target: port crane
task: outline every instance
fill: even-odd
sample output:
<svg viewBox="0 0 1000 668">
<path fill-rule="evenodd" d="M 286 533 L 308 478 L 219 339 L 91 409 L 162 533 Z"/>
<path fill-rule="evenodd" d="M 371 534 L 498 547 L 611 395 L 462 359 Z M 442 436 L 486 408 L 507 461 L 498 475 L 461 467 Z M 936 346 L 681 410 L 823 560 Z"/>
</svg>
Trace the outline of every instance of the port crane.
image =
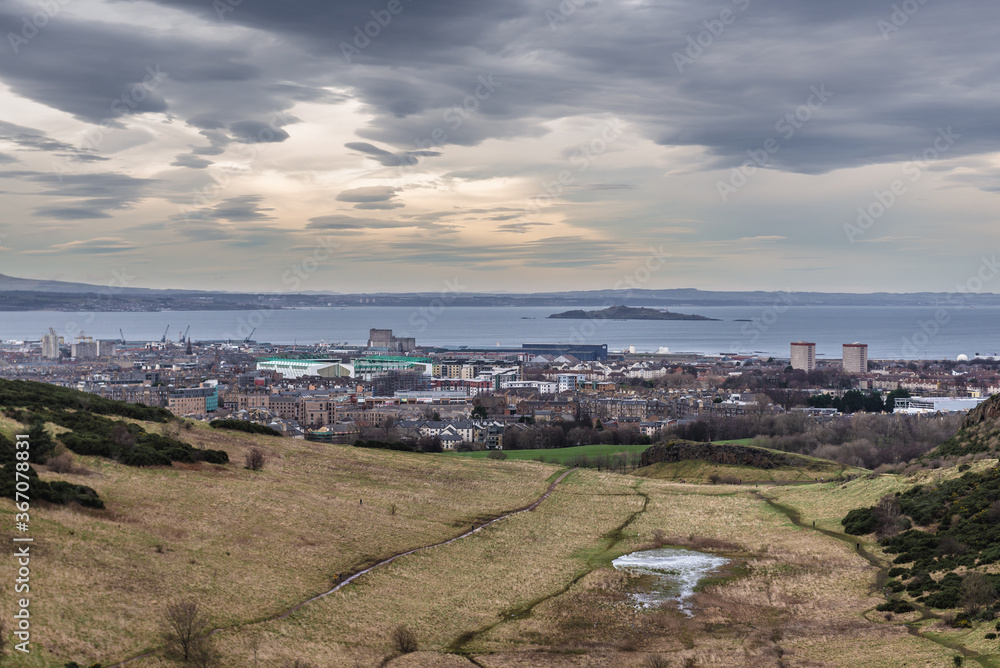
<svg viewBox="0 0 1000 668">
<path fill-rule="evenodd" d="M 184 334 L 182 335 L 180 339 L 180 343 L 183 343 L 188 340 L 188 335 L 190 331 L 190 325 L 189 325 L 186 330 Z"/>
<path fill-rule="evenodd" d="M 256 330 L 256 326 L 246 338 L 244 341 L 245 344 L 247 344 L 251 341 L 251 337 L 252 337 Z"/>
<path fill-rule="evenodd" d="M 122 330 L 120 327 L 120 341 L 121 345 L 125 345 L 126 341 Z"/>
<path fill-rule="evenodd" d="M 166 343 L 166 337 L 169 330 L 169 324 L 168 324 L 162 337 L 161 338 L 161 343 Z"/>
</svg>

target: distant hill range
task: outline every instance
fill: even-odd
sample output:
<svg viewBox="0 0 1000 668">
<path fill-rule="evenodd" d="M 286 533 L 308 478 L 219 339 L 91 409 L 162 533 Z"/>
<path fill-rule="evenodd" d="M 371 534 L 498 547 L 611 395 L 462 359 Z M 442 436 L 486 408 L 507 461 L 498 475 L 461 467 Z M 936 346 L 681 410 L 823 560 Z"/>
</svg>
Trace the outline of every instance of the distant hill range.
<svg viewBox="0 0 1000 668">
<path fill-rule="evenodd" d="M 441 301 L 441 292 L 379 293 L 343 293 L 331 291 L 237 293 L 237 292 L 102 286 L 72 282 L 18 278 L 0 274 L 0 311 L 37 310 L 86 310 L 90 311 L 161 310 L 211 310 L 337 306 L 427 306 Z M 740 291 L 707 291 L 689 288 L 656 290 L 604 290 L 525 293 L 456 292 L 448 295 L 447 304 L 451 306 L 524 306 L 653 307 L 745 306 L 765 308 L 771 306 L 943 306 L 953 308 L 957 305 L 980 306 L 1000 306 L 1000 295 L 992 293 L 966 294 L 959 299 L 952 293 L 847 293 Z"/>
<path fill-rule="evenodd" d="M 665 320 L 669 321 L 686 320 L 718 320 L 704 316 L 663 311 L 651 308 L 620 306 L 613 306 L 605 309 L 592 311 L 574 310 L 550 315 L 549 318 L 566 319 L 603 319 L 626 320 Z"/>
</svg>

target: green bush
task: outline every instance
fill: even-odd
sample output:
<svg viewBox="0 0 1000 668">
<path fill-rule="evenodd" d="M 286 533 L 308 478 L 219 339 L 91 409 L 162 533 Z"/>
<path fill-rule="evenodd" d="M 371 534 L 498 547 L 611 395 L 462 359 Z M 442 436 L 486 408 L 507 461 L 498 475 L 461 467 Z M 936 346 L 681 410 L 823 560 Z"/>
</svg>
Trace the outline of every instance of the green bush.
<svg viewBox="0 0 1000 668">
<path fill-rule="evenodd" d="M 260 434 L 272 436 L 281 436 L 281 433 L 267 426 L 243 420 L 229 419 L 214 420 L 209 423 L 212 428 L 238 431 L 255 434 Z"/>
<path fill-rule="evenodd" d="M 129 454 L 122 458 L 122 463 L 131 466 L 141 467 L 162 466 L 170 466 L 171 462 L 170 458 L 146 445 L 139 445 Z"/>
<path fill-rule="evenodd" d="M 876 609 L 879 611 L 897 613 L 901 614 L 911 612 L 915 610 L 914 606 L 905 601 L 897 599 L 890 599 L 890 600 L 877 606 Z"/>
<path fill-rule="evenodd" d="M 875 528 L 874 508 L 866 508 L 852 510 L 841 520 L 841 524 L 845 527 L 845 533 L 852 535 L 864 535 L 873 532 Z"/>
</svg>

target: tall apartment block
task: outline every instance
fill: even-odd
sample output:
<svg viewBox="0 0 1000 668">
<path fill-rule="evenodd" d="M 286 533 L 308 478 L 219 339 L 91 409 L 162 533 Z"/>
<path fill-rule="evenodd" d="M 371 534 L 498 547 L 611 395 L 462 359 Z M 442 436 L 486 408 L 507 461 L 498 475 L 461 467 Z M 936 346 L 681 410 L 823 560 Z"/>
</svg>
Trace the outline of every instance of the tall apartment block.
<svg viewBox="0 0 1000 668">
<path fill-rule="evenodd" d="M 867 349 L 867 344 L 863 344 L 856 342 L 843 345 L 843 368 L 846 373 L 853 373 L 858 374 L 867 373 L 867 364 L 868 360 Z"/>
<path fill-rule="evenodd" d="M 811 371 L 816 368 L 815 342 L 791 342 L 791 365 L 793 369 Z"/>
</svg>

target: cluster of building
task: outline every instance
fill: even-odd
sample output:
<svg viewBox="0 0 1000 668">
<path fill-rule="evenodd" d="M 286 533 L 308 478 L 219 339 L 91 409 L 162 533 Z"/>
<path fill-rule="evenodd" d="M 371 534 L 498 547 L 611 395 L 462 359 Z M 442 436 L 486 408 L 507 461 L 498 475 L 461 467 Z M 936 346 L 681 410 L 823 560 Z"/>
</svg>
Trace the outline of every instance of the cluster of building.
<svg viewBox="0 0 1000 668">
<path fill-rule="evenodd" d="M 816 360 L 814 342 L 792 342 L 788 361 L 744 356 L 628 352 L 611 355 L 604 344 L 525 344 L 518 348 L 471 348 L 447 349 L 419 347 L 413 337 L 395 337 L 390 329 L 372 329 L 364 346 L 275 346 L 248 341 L 182 341 L 180 346 L 166 340 L 149 342 L 97 341 L 82 335 L 69 345 L 52 331 L 37 342 L 0 343 L 0 376 L 40 380 L 79 389 L 113 399 L 167 408 L 179 416 L 209 420 L 224 416 L 268 425 L 287 436 L 339 443 L 394 434 L 414 438 L 437 438 L 444 447 L 503 447 L 504 435 L 532 424 L 587 418 L 607 429 L 630 428 L 650 437 L 679 421 L 799 409 L 824 420 L 837 412 L 830 409 L 810 409 L 774 401 L 765 392 L 766 387 L 786 387 L 792 376 L 786 369 L 834 372 L 828 387 L 796 387 L 798 394 L 842 393 L 848 388 L 886 391 L 906 389 L 916 396 L 897 402 L 898 411 L 911 413 L 965 410 L 1000 389 L 1000 369 L 984 365 L 869 362 L 865 343 L 843 344 L 843 360 Z"/>
<path fill-rule="evenodd" d="M 842 366 L 845 373 L 856 374 L 863 374 L 868 372 L 868 345 L 855 342 L 843 345 Z M 800 370 L 811 371 L 817 369 L 816 350 L 816 343 L 800 341 L 791 343 L 790 365 L 795 369 Z"/>
</svg>

